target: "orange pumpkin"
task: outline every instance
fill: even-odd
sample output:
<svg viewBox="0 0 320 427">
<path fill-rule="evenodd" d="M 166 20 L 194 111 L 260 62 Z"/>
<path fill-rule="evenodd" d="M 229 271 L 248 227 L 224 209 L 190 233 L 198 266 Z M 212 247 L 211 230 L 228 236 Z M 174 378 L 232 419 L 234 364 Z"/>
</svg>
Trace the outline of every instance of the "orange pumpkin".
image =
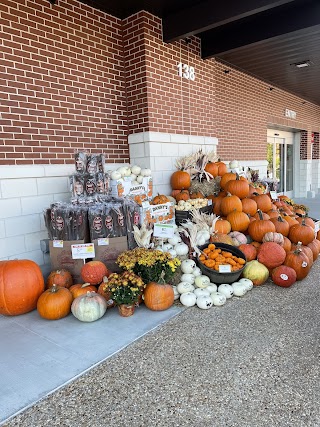
<svg viewBox="0 0 320 427">
<path fill-rule="evenodd" d="M 299 248 L 298 248 L 293 251 L 291 251 L 287 253 L 286 258 L 283 264 L 292 268 L 296 271 L 297 276 L 297 280 L 301 280 L 305 278 L 308 274 L 310 270 L 311 266 L 307 255 Z"/>
<path fill-rule="evenodd" d="M 285 250 L 286 252 L 290 252 L 291 250 L 291 242 L 285 235 L 284 237 L 284 241 L 282 245 L 282 246 Z"/>
<path fill-rule="evenodd" d="M 251 238 L 255 241 L 262 242 L 262 240 L 264 236 L 267 232 L 275 232 L 275 225 L 269 220 L 265 220 L 263 219 L 261 211 L 257 211 L 260 213 L 260 219 L 257 219 L 249 224 L 248 228 L 248 232 Z"/>
<path fill-rule="evenodd" d="M 229 221 L 221 218 L 219 218 L 215 223 L 215 225 L 214 230 L 220 233 L 222 233 L 227 234 L 231 232 L 231 225 Z"/>
<path fill-rule="evenodd" d="M 309 217 L 303 216 L 298 216 L 297 218 L 296 216 L 296 221 L 297 219 L 298 223 L 302 224 L 304 222 L 307 226 L 308 224 L 311 228 L 315 229 L 315 224 L 313 220 Z"/>
<path fill-rule="evenodd" d="M 103 279 L 104 275 L 105 276 L 109 277 L 110 273 L 105 264 L 100 261 L 91 261 L 86 263 L 82 266 L 80 274 L 85 283 L 89 283 L 92 285 L 97 285 L 101 283 Z"/>
<path fill-rule="evenodd" d="M 90 285 L 90 283 L 86 283 L 82 284 L 78 284 L 72 285 L 69 289 L 73 297 L 73 299 L 77 298 L 78 296 L 86 294 L 88 291 L 91 292 L 97 292 L 97 288 L 93 285 Z"/>
<path fill-rule="evenodd" d="M 171 201 L 169 200 L 167 196 L 158 194 L 158 195 L 154 197 L 151 203 L 151 204 L 155 205 L 162 204 L 169 202 Z"/>
<path fill-rule="evenodd" d="M 144 292 L 144 302 L 147 308 L 154 311 L 158 311 L 165 310 L 169 308 L 173 305 L 174 299 L 174 292 L 172 286 L 169 284 L 164 284 L 155 282 L 151 282 L 146 285 Z"/>
<path fill-rule="evenodd" d="M 227 216 L 227 215 L 235 210 L 241 212 L 242 212 L 242 205 L 241 200 L 237 196 L 229 194 L 227 194 L 227 196 L 222 199 L 220 209 L 223 216 Z"/>
<path fill-rule="evenodd" d="M 5 315 L 18 315 L 27 313 L 35 309 L 37 305 L 37 300 L 44 290 L 44 279 L 40 267 L 34 262 L 30 260 L 10 260 L 6 261 L 0 261 L 0 314 Z"/>
<path fill-rule="evenodd" d="M 320 250 L 320 248 L 317 242 L 318 242 L 317 239 L 315 239 L 307 245 L 312 251 L 313 255 L 313 259 L 314 261 L 318 258 Z"/>
<path fill-rule="evenodd" d="M 63 287 L 69 288 L 73 285 L 73 281 L 71 273 L 68 270 L 62 269 L 58 270 L 55 270 L 50 273 L 47 279 L 47 288 L 50 288 L 54 284 L 58 286 Z"/>
<path fill-rule="evenodd" d="M 236 174 L 236 178 L 237 179 L 228 181 L 225 186 L 224 189 L 228 192 L 239 197 L 240 199 L 244 199 L 244 198 L 249 196 L 249 185 L 247 181 L 242 179 L 240 179 L 239 175 Z"/>
<path fill-rule="evenodd" d="M 188 190 L 179 190 L 179 192 L 175 197 L 176 201 L 184 200 L 185 201 L 190 199 L 190 194 Z"/>
<path fill-rule="evenodd" d="M 270 209 L 271 211 L 272 203 L 272 202 L 269 196 L 265 194 L 258 194 L 252 196 L 252 199 L 256 201 L 258 209 L 259 209 L 263 212 L 268 212 Z"/>
<path fill-rule="evenodd" d="M 73 299 L 71 292 L 66 287 L 59 287 L 54 285 L 42 293 L 38 300 L 37 305 L 37 309 L 40 316 L 46 319 L 51 320 L 57 320 L 62 318 L 68 315 L 71 310 L 71 306 Z"/>
<path fill-rule="evenodd" d="M 190 198 L 193 199 L 199 199 L 204 198 L 204 196 L 201 192 L 197 191 L 199 192 L 195 192 L 191 193 Z"/>
<path fill-rule="evenodd" d="M 257 256 L 257 249 L 254 245 L 250 244 L 242 244 L 238 246 L 238 250 L 239 249 L 245 254 L 247 262 L 254 260 Z"/>
<path fill-rule="evenodd" d="M 244 198 L 241 200 L 242 206 L 242 211 L 250 215 L 250 216 L 254 216 L 257 210 L 257 203 L 252 199 L 248 198 Z"/>
<path fill-rule="evenodd" d="M 280 233 L 284 236 L 288 236 L 290 227 L 288 222 L 283 219 L 279 214 L 278 217 L 274 218 L 270 218 L 270 220 L 275 226 L 276 232 Z"/>
<path fill-rule="evenodd" d="M 214 178 L 218 176 L 219 168 L 218 164 L 214 162 L 210 162 L 210 160 L 205 167 L 204 170 L 212 175 L 213 179 Z"/>
<path fill-rule="evenodd" d="M 219 160 L 220 161 L 215 162 L 215 163 L 218 167 L 218 176 L 224 176 L 227 172 L 227 167 L 225 163 Z"/>
<path fill-rule="evenodd" d="M 231 180 L 236 180 L 236 174 L 231 172 L 226 172 L 222 177 L 220 183 L 220 187 L 224 190 L 227 183 Z"/>
<path fill-rule="evenodd" d="M 246 231 L 250 223 L 250 221 L 248 215 L 243 212 L 239 212 L 235 210 L 234 210 L 227 215 L 227 220 L 231 225 L 232 231 L 238 231 L 242 232 Z"/>
<path fill-rule="evenodd" d="M 178 190 L 188 189 L 191 185 L 191 178 L 188 172 L 181 170 L 174 172 L 171 176 L 170 182 L 172 189 L 180 189 Z"/>
<path fill-rule="evenodd" d="M 306 224 L 304 218 L 302 222 L 303 223 L 294 225 L 290 228 L 288 237 L 291 241 L 291 242 L 295 243 L 302 242 L 302 244 L 306 246 L 307 245 L 313 241 L 314 237 L 314 233 L 313 228 Z"/>
</svg>

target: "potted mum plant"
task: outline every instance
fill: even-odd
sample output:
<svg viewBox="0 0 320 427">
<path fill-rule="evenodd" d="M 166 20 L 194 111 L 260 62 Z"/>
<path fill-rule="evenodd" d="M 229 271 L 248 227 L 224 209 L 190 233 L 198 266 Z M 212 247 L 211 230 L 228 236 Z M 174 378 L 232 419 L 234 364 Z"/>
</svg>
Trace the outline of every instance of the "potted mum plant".
<svg viewBox="0 0 320 427">
<path fill-rule="evenodd" d="M 109 291 L 111 298 L 118 307 L 120 315 L 124 317 L 131 316 L 134 312 L 135 307 L 138 303 L 142 295 L 145 286 L 143 280 L 137 275 L 131 271 L 126 271 L 120 274 L 116 273 L 112 273 L 105 282 L 104 292 Z"/>
</svg>

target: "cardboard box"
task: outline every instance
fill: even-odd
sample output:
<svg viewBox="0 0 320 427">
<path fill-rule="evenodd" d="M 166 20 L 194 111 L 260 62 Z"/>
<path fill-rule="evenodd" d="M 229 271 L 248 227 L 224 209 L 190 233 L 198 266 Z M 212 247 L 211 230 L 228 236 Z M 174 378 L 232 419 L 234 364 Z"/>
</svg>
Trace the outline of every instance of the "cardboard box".
<svg viewBox="0 0 320 427">
<path fill-rule="evenodd" d="M 94 245 L 95 249 L 95 256 L 94 260 L 98 260 L 103 262 L 107 267 L 110 271 L 115 272 L 121 271 L 120 267 L 116 264 L 116 260 L 119 255 L 124 251 L 128 250 L 127 236 L 120 237 L 105 239 L 99 239 L 93 240 Z"/>
<path fill-rule="evenodd" d="M 111 190 L 111 195 L 117 197 L 128 196 L 132 196 L 130 197 L 145 195 L 145 200 L 151 200 L 153 192 L 153 182 L 152 177 L 144 177 L 142 183 L 134 186 L 129 178 L 123 178 L 116 180 L 110 180 Z"/>
<path fill-rule="evenodd" d="M 140 225 L 146 220 L 150 223 L 175 223 L 175 210 L 172 202 L 167 202 L 167 203 L 156 205 L 151 205 L 144 207 L 140 207 Z"/>
<path fill-rule="evenodd" d="M 73 259 L 72 254 L 71 245 L 78 244 L 87 243 L 83 240 L 73 241 L 64 241 L 49 241 L 49 250 L 50 254 L 51 266 L 52 270 L 61 269 L 65 269 L 69 271 L 72 275 L 74 283 L 82 283 L 83 281 L 81 278 L 80 272 L 84 262 L 82 259 Z"/>
</svg>

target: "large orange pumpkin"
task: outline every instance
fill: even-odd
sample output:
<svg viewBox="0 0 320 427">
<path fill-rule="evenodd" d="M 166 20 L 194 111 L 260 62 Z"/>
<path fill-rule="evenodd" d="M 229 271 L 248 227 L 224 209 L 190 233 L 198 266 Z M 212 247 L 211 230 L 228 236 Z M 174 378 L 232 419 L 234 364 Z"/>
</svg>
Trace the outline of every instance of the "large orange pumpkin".
<svg viewBox="0 0 320 427">
<path fill-rule="evenodd" d="M 44 290 L 44 279 L 40 267 L 34 262 L 30 260 L 9 260 L 7 261 L 0 261 L 0 314 L 7 315 L 18 315 L 30 312 L 36 308 L 38 299 Z"/>
<path fill-rule="evenodd" d="M 111 274 L 105 265 L 105 264 L 100 261 L 90 261 L 82 266 L 81 271 L 81 276 L 85 283 L 89 283 L 92 285 L 97 285 L 101 283 L 103 279 L 104 276 L 108 276 Z"/>
<path fill-rule="evenodd" d="M 222 177 L 220 183 L 220 187 L 223 189 L 225 189 L 225 187 L 230 180 L 236 180 L 236 174 L 232 172 L 226 172 Z"/>
<path fill-rule="evenodd" d="M 71 273 L 68 270 L 62 269 L 58 270 L 55 270 L 50 273 L 47 279 L 47 288 L 50 288 L 54 284 L 58 286 L 69 288 L 73 285 L 73 281 Z"/>
<path fill-rule="evenodd" d="M 257 219 L 249 224 L 248 228 L 248 232 L 251 238 L 255 241 L 262 242 L 262 240 L 264 236 L 267 232 L 275 232 L 275 225 L 269 220 L 265 220 L 263 219 L 261 211 L 257 211 L 261 214 L 260 218 L 262 219 Z"/>
<path fill-rule="evenodd" d="M 174 301 L 174 292 L 172 286 L 169 284 L 164 284 L 155 282 L 151 282 L 147 284 L 147 285 L 144 291 L 144 303 L 150 310 L 157 311 L 165 310 L 171 307 Z"/>
<path fill-rule="evenodd" d="M 71 306 L 73 299 L 71 292 L 66 287 L 59 287 L 54 285 L 42 293 L 38 300 L 37 305 L 37 309 L 40 316 L 46 319 L 51 320 L 57 320 L 62 318 L 68 315 L 71 310 Z"/>
<path fill-rule="evenodd" d="M 253 194 L 252 199 L 256 201 L 258 209 L 259 209 L 263 212 L 268 212 L 272 207 L 272 202 L 269 196 L 265 194 L 257 194 L 259 195 L 254 195 Z"/>
<path fill-rule="evenodd" d="M 219 168 L 218 164 L 214 162 L 210 162 L 210 160 L 205 167 L 205 169 L 204 170 L 212 175 L 213 177 L 214 178 L 218 176 Z"/>
<path fill-rule="evenodd" d="M 294 243 L 302 242 L 302 244 L 306 246 L 307 245 L 313 241 L 314 237 L 314 231 L 312 227 L 306 224 L 304 220 L 303 220 L 301 224 L 297 224 L 292 226 L 290 229 L 288 237 Z"/>
<path fill-rule="evenodd" d="M 250 223 L 250 222 L 249 218 L 247 214 L 243 212 L 239 212 L 235 210 L 234 210 L 227 215 L 227 220 L 231 225 L 232 231 L 238 231 L 242 232 L 246 231 Z"/>
<path fill-rule="evenodd" d="M 242 212 L 242 205 L 241 201 L 238 196 L 227 194 L 227 196 L 222 199 L 220 208 L 222 215 L 227 216 L 227 215 L 235 210 L 239 212 Z"/>
<path fill-rule="evenodd" d="M 218 176 L 222 176 L 227 173 L 227 167 L 225 163 L 221 161 L 218 161 L 214 163 L 218 166 Z"/>
<path fill-rule="evenodd" d="M 241 200 L 242 206 L 242 211 L 245 213 L 249 214 L 250 216 L 254 216 L 257 211 L 257 203 L 252 199 L 248 198 L 244 198 Z"/>
<path fill-rule="evenodd" d="M 221 218 L 219 218 L 215 223 L 214 227 L 214 231 L 221 233 L 227 234 L 231 232 L 231 226 L 230 222 Z"/>
<path fill-rule="evenodd" d="M 188 172 L 180 170 L 175 172 L 171 175 L 171 177 L 170 181 L 172 189 L 180 189 L 178 190 L 188 189 L 191 185 L 191 178 Z"/>
<path fill-rule="evenodd" d="M 235 195 L 242 199 L 249 196 L 249 185 L 247 181 L 240 179 L 239 175 L 236 175 L 236 179 L 228 181 L 224 187 L 225 190 L 233 195 Z"/>
<path fill-rule="evenodd" d="M 277 218 L 270 218 L 270 220 L 275 226 L 276 231 L 277 233 L 281 233 L 284 236 L 288 236 L 290 227 L 288 222 L 286 221 L 279 215 Z"/>
<path fill-rule="evenodd" d="M 308 274 L 310 270 L 311 266 L 308 257 L 301 249 L 298 248 L 293 251 L 291 251 L 287 253 L 286 258 L 283 264 L 292 268 L 296 271 L 297 276 L 297 280 L 301 280 L 305 278 Z"/>
</svg>

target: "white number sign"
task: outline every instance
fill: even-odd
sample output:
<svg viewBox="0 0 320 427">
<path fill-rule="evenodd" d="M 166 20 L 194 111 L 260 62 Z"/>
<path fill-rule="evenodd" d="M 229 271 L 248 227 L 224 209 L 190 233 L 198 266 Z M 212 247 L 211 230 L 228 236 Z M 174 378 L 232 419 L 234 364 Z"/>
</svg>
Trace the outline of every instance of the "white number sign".
<svg viewBox="0 0 320 427">
<path fill-rule="evenodd" d="M 195 70 L 193 66 L 189 66 L 188 64 L 179 63 L 177 67 L 178 69 L 178 73 L 179 77 L 181 77 L 194 81 L 195 79 Z"/>
</svg>

